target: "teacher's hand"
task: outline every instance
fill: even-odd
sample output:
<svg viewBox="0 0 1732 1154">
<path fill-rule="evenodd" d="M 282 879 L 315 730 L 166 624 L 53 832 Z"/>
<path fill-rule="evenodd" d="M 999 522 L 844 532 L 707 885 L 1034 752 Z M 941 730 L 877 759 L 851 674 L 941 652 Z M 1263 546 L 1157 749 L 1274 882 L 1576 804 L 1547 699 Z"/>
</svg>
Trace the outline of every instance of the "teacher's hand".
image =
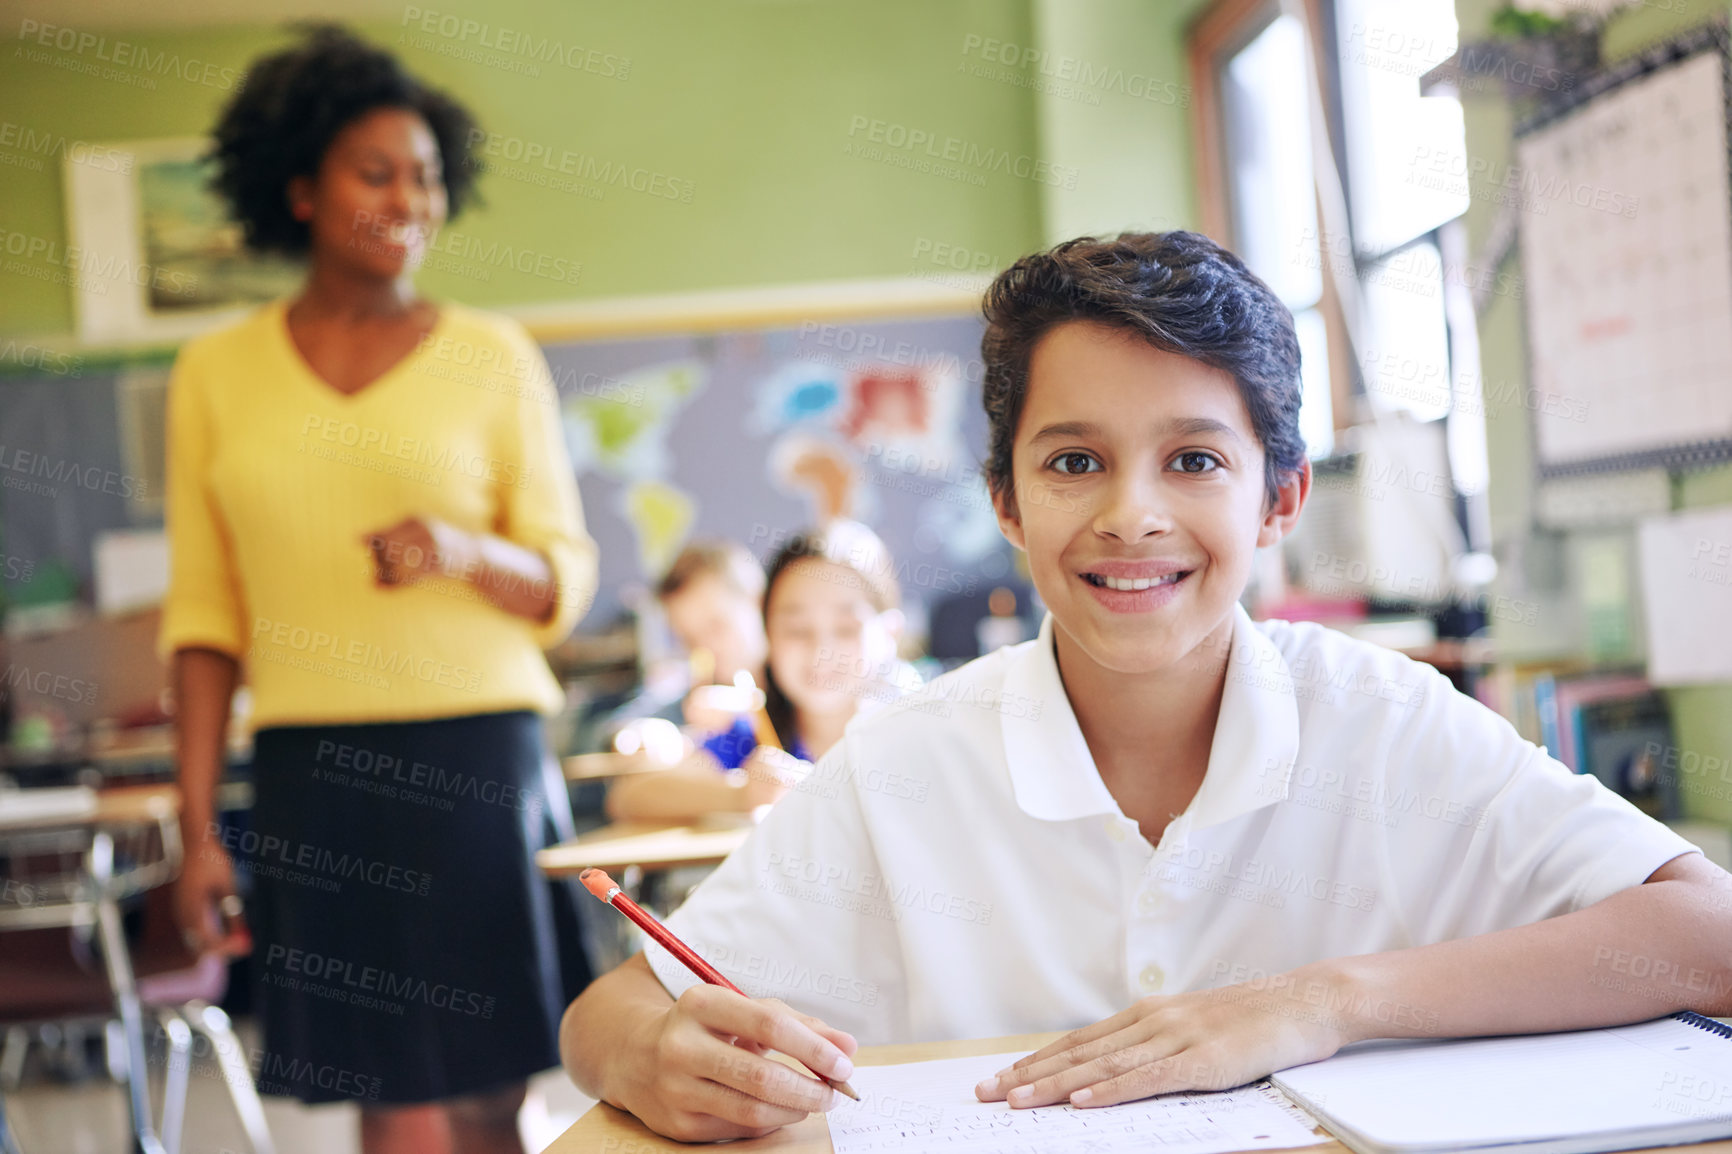
<svg viewBox="0 0 1732 1154">
<path fill-rule="evenodd" d="M 212 950 L 236 956 L 247 952 L 246 936 L 225 930 L 223 912 L 225 905 L 236 901 L 232 862 L 228 854 L 215 838 L 196 831 L 183 834 L 183 863 L 173 894 L 174 913 L 185 945 L 190 952 L 201 955 Z"/>
<path fill-rule="evenodd" d="M 362 539 L 372 551 L 377 586 L 393 586 L 410 584 L 422 577 L 432 575 L 466 578 L 473 574 L 480 562 L 480 546 L 474 535 L 433 517 L 410 517 L 390 527 L 365 534 Z"/>
</svg>

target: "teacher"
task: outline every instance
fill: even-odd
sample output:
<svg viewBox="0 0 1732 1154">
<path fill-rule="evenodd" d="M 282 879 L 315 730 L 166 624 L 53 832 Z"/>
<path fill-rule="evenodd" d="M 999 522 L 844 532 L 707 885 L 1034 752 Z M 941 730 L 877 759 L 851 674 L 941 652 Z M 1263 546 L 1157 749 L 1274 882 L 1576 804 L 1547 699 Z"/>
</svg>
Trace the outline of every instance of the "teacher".
<svg viewBox="0 0 1732 1154">
<path fill-rule="evenodd" d="M 549 839 L 549 805 L 567 803 L 544 788 L 541 716 L 564 702 L 541 651 L 565 638 L 592 598 L 597 566 L 562 437 L 556 394 L 539 347 L 512 320 L 417 295 L 411 281 L 442 224 L 473 196 L 473 120 L 460 105 L 408 75 L 392 55 L 328 25 L 255 64 L 215 129 L 216 184 L 253 249 L 304 257 L 308 270 L 300 292 L 183 346 L 169 386 L 167 521 L 173 568 L 158 645 L 171 658 L 186 857 L 176 908 L 189 944 L 216 950 L 229 941 L 217 914 L 233 887 L 231 851 L 250 859 L 256 1002 L 263 1027 L 260 1089 L 310 1102 L 358 1101 L 364 1151 L 521 1151 L 514 1121 L 529 1074 L 558 1065 L 557 1026 L 564 1005 L 550 891 L 531 858 Z M 255 801 L 246 835 L 219 832 L 213 808 L 232 696 L 243 668 L 253 697 Z"/>
</svg>

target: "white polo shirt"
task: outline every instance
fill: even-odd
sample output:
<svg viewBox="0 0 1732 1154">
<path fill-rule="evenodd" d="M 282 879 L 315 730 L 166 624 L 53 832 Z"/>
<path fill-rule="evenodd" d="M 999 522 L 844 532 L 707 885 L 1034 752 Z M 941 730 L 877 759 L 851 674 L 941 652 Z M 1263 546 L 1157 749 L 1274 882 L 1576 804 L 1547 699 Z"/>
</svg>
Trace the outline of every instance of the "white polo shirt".
<svg viewBox="0 0 1732 1154">
<path fill-rule="evenodd" d="M 1204 780 L 1195 798 L 1152 847 L 1118 807 L 1098 774 L 1059 677 L 1049 616 L 1036 640 L 992 653 L 851 724 L 844 739 L 670 919 L 669 926 L 752 996 L 781 998 L 870 1044 L 992 1036 L 1074 1028 L 1114 1014 L 1142 996 L 1258 981 L 1319 959 L 1404 948 L 1513 927 L 1579 909 L 1635 884 L 1693 846 L 1587 776 L 1574 775 L 1428 666 L 1316 625 L 1253 621 L 1238 608 L 1221 707 Z M 697 979 L 653 943 L 649 961 L 675 997 Z M 1394 1019 L 1421 1011 L 1387 1006 Z"/>
</svg>

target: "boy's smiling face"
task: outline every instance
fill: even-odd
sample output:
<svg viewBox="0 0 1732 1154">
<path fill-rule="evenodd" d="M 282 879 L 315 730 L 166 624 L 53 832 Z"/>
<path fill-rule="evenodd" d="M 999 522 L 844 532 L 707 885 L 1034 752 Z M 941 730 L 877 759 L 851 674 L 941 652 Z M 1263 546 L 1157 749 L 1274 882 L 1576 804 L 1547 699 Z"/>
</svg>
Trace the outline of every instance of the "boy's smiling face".
<svg viewBox="0 0 1732 1154">
<path fill-rule="evenodd" d="M 1295 522 L 1309 486 L 1309 469 L 1287 480 L 1273 505 L 1266 499 L 1264 454 L 1238 387 L 1228 372 L 1154 347 L 1130 333 L 1091 321 L 1070 321 L 1051 329 L 1034 348 L 1013 453 L 1016 502 L 995 498 L 1002 529 L 1013 544 L 1027 553 L 1034 583 L 1064 637 L 1099 667 L 1131 676 L 1169 671 L 1219 629 L 1230 628 L 1230 611 L 1247 584 L 1255 548 L 1276 543 Z"/>
</svg>

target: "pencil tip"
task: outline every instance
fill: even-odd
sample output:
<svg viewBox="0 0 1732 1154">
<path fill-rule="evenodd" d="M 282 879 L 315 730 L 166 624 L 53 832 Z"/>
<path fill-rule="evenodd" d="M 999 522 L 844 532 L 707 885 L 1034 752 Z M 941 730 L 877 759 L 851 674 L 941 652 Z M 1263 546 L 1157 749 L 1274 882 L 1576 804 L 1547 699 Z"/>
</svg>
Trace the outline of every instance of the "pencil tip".
<svg viewBox="0 0 1732 1154">
<path fill-rule="evenodd" d="M 860 1098 L 856 1091 L 845 1081 L 830 1080 L 833 1088 L 842 1093 L 854 1101 L 859 1102 Z"/>
</svg>

